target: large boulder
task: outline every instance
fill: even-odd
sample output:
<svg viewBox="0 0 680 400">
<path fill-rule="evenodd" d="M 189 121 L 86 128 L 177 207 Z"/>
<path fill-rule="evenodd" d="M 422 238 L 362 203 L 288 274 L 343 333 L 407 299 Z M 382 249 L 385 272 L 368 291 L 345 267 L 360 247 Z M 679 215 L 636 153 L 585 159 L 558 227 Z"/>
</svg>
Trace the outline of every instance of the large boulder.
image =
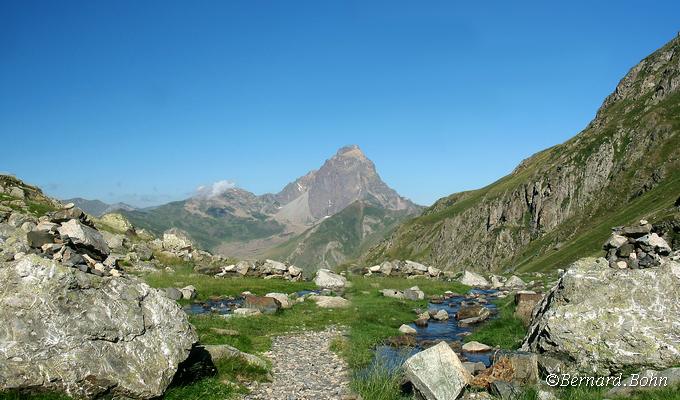
<svg viewBox="0 0 680 400">
<path fill-rule="evenodd" d="M 159 291 L 134 278 L 101 277 L 83 272 L 34 255 L 28 255 L 19 261 L 0 265 L 0 320 L 4 321 L 0 326 L 0 391 L 20 389 L 63 391 L 76 398 L 92 398 L 105 395 L 117 398 L 147 399 L 161 396 L 175 375 L 179 364 L 185 360 L 197 339 L 197 335 L 179 306 Z"/>
<path fill-rule="evenodd" d="M 119 213 L 110 213 L 100 216 L 99 220 L 102 224 L 106 225 L 114 230 L 118 232 L 124 233 L 129 231 L 134 232 L 134 227 L 126 217 Z"/>
<path fill-rule="evenodd" d="M 315 284 L 320 288 L 333 289 L 341 289 L 347 286 L 348 282 L 346 278 L 340 275 L 334 273 L 327 269 L 319 269 L 314 279 Z"/>
<path fill-rule="evenodd" d="M 403 365 L 405 376 L 413 385 L 416 391 L 426 400 L 441 400 L 456 399 L 471 380 L 472 376 L 467 371 L 455 353 L 445 341 L 418 353 L 409 358 Z"/>
<path fill-rule="evenodd" d="M 583 372 L 605 374 L 629 368 L 649 368 L 662 369 L 680 364 L 680 263 L 668 260 L 659 267 L 640 270 L 625 269 L 621 270 L 609 268 L 607 260 L 603 258 L 585 258 L 574 263 L 564 274 L 556 286 L 548 293 L 535 310 L 534 319 L 521 348 L 559 359 L 573 359 L 575 368 Z"/>
<path fill-rule="evenodd" d="M 58 231 L 62 239 L 66 240 L 70 240 L 73 245 L 78 249 L 99 260 L 103 260 L 109 255 L 110 250 L 101 233 L 95 229 L 75 219 L 72 219 L 61 224 Z"/>
<path fill-rule="evenodd" d="M 460 278 L 459 282 L 465 285 L 475 287 L 486 287 L 490 285 L 487 279 L 480 275 L 471 271 L 465 271 L 464 275 Z"/>
<path fill-rule="evenodd" d="M 179 229 L 175 228 L 171 228 L 163 233 L 162 244 L 163 249 L 171 251 L 191 250 L 193 246 L 193 243 L 189 235 L 185 232 Z"/>
</svg>

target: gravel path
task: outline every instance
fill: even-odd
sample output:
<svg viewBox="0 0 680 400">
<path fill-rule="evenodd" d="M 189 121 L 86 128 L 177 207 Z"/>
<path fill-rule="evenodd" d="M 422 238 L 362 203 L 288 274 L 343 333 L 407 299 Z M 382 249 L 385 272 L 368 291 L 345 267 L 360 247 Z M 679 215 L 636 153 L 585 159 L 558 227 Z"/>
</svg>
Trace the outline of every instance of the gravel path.
<svg viewBox="0 0 680 400">
<path fill-rule="evenodd" d="M 328 348 L 333 338 L 341 335 L 341 331 L 334 328 L 319 332 L 308 332 L 287 336 L 280 336 L 273 339 L 272 350 L 263 354 L 273 362 L 273 381 L 264 383 L 255 382 L 249 386 L 251 393 L 245 396 L 243 400 L 346 400 L 355 399 L 349 389 L 349 373 L 346 363 Z"/>
</svg>

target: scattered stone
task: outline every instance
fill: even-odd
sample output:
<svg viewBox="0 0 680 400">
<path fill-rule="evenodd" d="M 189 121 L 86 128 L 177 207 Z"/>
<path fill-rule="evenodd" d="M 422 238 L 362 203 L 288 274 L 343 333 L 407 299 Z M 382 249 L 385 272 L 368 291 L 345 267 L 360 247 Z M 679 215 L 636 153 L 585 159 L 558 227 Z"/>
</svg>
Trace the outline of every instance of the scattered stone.
<svg viewBox="0 0 680 400">
<path fill-rule="evenodd" d="M 250 317 L 251 316 L 257 316 L 262 314 L 260 310 L 251 308 L 238 308 L 233 311 L 233 315 L 238 316 Z"/>
<path fill-rule="evenodd" d="M 514 275 L 513 275 L 504 283 L 504 287 L 510 289 L 517 289 L 526 287 L 528 285 L 522 279 Z"/>
<path fill-rule="evenodd" d="M 417 332 L 416 329 L 408 325 L 403 324 L 399 327 L 399 331 L 404 334 L 414 334 L 414 336 Z"/>
<path fill-rule="evenodd" d="M 392 289 L 383 289 L 379 292 L 381 292 L 383 296 L 392 298 L 401 299 L 405 299 L 404 294 L 403 292 Z"/>
<path fill-rule="evenodd" d="M 499 380 L 496 381 L 492 382 L 489 388 L 489 392 L 493 395 L 503 400 L 515 400 L 519 399 L 523 392 L 522 388 L 512 383 Z"/>
<path fill-rule="evenodd" d="M 325 308 L 346 308 L 352 305 L 350 301 L 341 297 L 335 296 L 329 296 L 313 295 L 308 298 L 315 302 L 318 307 Z"/>
<path fill-rule="evenodd" d="M 246 295 L 244 301 L 244 307 L 246 308 L 259 310 L 262 314 L 274 314 L 281 308 L 281 304 L 276 298 L 251 295 Z"/>
<path fill-rule="evenodd" d="M 317 271 L 314 281 L 317 286 L 321 288 L 332 289 L 341 289 L 347 286 L 348 282 L 346 278 L 340 275 L 334 273 L 327 269 L 321 269 Z"/>
<path fill-rule="evenodd" d="M 197 292 L 194 286 L 190 285 L 183 288 L 179 289 L 182 294 L 182 298 L 186 300 L 192 300 L 196 298 L 197 294 Z"/>
<path fill-rule="evenodd" d="M 282 309 L 288 309 L 292 307 L 293 303 L 290 299 L 288 295 L 283 293 L 269 293 L 264 296 L 269 297 L 276 299 L 280 304 Z"/>
<path fill-rule="evenodd" d="M 449 315 L 447 311 L 443 309 L 441 309 L 435 313 L 432 317 L 434 319 L 440 321 L 444 321 L 449 319 Z"/>
<path fill-rule="evenodd" d="M 459 279 L 459 282 L 465 285 L 475 287 L 486 287 L 490 286 L 488 281 L 482 276 L 478 274 L 471 271 L 465 271 L 464 275 Z"/>
<path fill-rule="evenodd" d="M 69 221 L 62 223 L 58 230 L 63 240 L 68 240 L 79 249 L 81 249 L 89 255 L 99 260 L 103 260 L 109 255 L 110 251 L 108 246 L 100 232 L 90 226 L 84 225 L 81 221 L 74 219 L 69 220 Z"/>
<path fill-rule="evenodd" d="M 236 348 L 226 344 L 219 345 L 205 345 L 199 346 L 206 350 L 210 355 L 213 361 L 218 361 L 227 358 L 235 358 L 240 360 L 249 365 L 264 369 L 268 366 L 266 361 L 254 355 L 240 351 Z"/>
<path fill-rule="evenodd" d="M 423 300 L 425 297 L 425 293 L 416 286 L 406 289 L 403 293 L 404 298 L 410 300 L 414 301 Z"/>
<path fill-rule="evenodd" d="M 456 399 L 471 380 L 472 376 L 467 371 L 458 358 L 455 352 L 444 341 L 436 345 L 420 352 L 412 356 L 404 363 L 403 367 L 406 379 L 412 383 L 415 390 L 426 400 Z"/>
<path fill-rule="evenodd" d="M 182 293 L 179 289 L 175 288 L 167 288 L 163 289 L 165 295 L 170 299 L 177 301 L 183 298 L 183 294 Z"/>
<path fill-rule="evenodd" d="M 466 343 L 462 345 L 462 350 L 468 352 L 485 352 L 490 351 L 493 349 L 492 347 L 482 343 L 475 341 L 471 341 Z"/>
</svg>

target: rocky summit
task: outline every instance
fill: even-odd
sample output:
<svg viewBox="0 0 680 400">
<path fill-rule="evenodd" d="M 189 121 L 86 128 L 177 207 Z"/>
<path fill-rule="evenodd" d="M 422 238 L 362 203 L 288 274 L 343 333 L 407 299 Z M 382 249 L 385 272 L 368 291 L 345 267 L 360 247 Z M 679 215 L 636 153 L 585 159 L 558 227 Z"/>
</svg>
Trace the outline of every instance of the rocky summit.
<svg viewBox="0 0 680 400">
<path fill-rule="evenodd" d="M 285 186 L 279 193 L 258 196 L 240 188 L 233 187 L 217 192 L 200 192 L 192 198 L 159 206 L 150 210 L 122 211 L 136 226 L 145 228 L 157 234 L 174 227 L 182 227 L 201 248 L 234 257 L 245 258 L 274 258 L 296 264 L 312 272 L 321 267 L 332 267 L 360 256 L 362 250 L 379 242 L 400 222 L 418 213 L 421 208 L 398 194 L 381 180 L 374 165 L 357 145 L 342 147 L 317 170 L 313 170 Z M 348 237 L 347 232 L 357 232 Z"/>
</svg>

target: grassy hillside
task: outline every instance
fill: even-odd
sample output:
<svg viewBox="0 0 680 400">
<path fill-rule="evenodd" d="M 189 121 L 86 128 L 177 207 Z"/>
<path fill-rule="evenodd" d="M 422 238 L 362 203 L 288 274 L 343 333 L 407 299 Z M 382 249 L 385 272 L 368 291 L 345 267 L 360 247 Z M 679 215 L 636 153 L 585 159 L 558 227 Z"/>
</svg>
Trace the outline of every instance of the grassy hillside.
<svg viewBox="0 0 680 400">
<path fill-rule="evenodd" d="M 241 218 L 228 214 L 221 214 L 216 216 L 208 215 L 198 215 L 185 210 L 185 201 L 176 201 L 150 210 L 126 211 L 121 211 L 135 226 L 147 229 L 157 234 L 173 227 L 185 230 L 202 248 L 211 249 L 226 241 L 247 240 L 261 238 L 283 232 L 283 226 L 277 222 L 267 218 L 263 215 L 259 218 Z"/>
<path fill-rule="evenodd" d="M 268 255 L 271 258 L 286 260 L 295 264 L 309 271 L 324 267 L 333 267 L 357 258 L 369 248 L 382 240 L 390 234 L 399 223 L 412 216 L 411 212 L 403 210 L 399 211 L 388 210 L 378 205 L 365 201 L 357 201 L 336 214 L 323 220 L 315 226 L 271 250 Z"/>
</svg>

